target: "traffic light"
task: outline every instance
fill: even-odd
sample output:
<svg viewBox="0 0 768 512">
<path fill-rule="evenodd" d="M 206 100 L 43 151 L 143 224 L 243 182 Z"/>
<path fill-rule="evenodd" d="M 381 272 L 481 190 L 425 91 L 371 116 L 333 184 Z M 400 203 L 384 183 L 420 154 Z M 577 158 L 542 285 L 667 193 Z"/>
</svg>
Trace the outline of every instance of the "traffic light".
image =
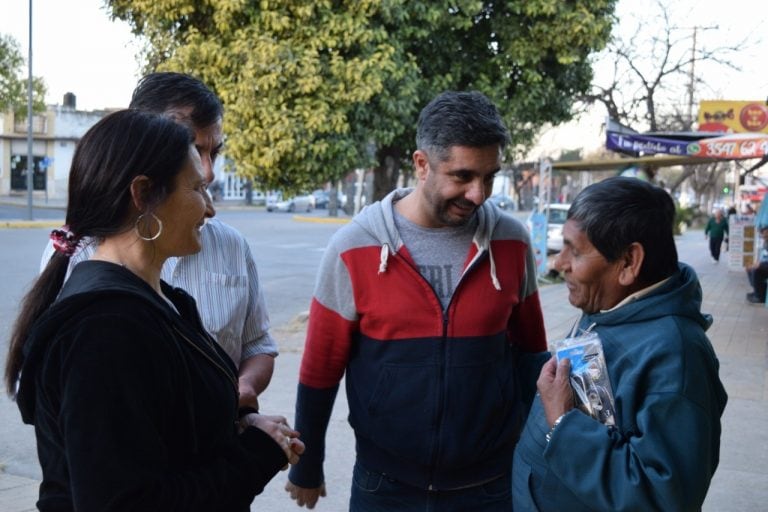
<svg viewBox="0 0 768 512">
<path fill-rule="evenodd" d="M 728 187 L 727 185 L 723 187 L 723 192 L 724 194 L 728 194 L 730 191 L 729 185 Z"/>
</svg>

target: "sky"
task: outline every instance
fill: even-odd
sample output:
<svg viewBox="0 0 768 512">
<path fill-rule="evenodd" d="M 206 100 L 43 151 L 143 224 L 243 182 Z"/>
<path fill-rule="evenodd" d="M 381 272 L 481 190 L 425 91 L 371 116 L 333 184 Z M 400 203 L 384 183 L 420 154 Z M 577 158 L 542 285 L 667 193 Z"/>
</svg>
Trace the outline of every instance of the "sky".
<svg viewBox="0 0 768 512">
<path fill-rule="evenodd" d="M 84 110 L 126 107 L 139 74 L 139 66 L 136 56 L 139 46 L 125 23 L 111 21 L 102 6 L 104 0 L 33 0 L 33 74 L 44 78 L 48 86 L 47 104 L 61 104 L 66 91 L 76 94 L 78 108 Z M 668 5 L 677 26 L 689 29 L 693 27 L 718 27 L 699 30 L 697 41 L 701 48 L 713 48 L 719 44 L 733 44 L 746 40 L 744 47 L 734 58 L 741 72 L 703 67 L 695 72 L 704 74 L 709 85 L 708 90 L 697 91 L 702 99 L 765 100 L 768 95 L 768 3 L 764 0 L 662 0 Z M 0 0 L 0 33 L 13 35 L 20 44 L 25 57 L 28 49 L 29 0 Z M 590 116 L 556 131 L 563 145 L 584 139 L 585 129 L 594 130 L 594 124 L 603 118 L 601 112 L 593 112 Z M 652 11 L 654 0 L 618 0 L 617 14 L 622 22 L 632 22 L 634 16 L 642 18 Z M 604 71 L 597 67 L 598 76 Z"/>
<path fill-rule="evenodd" d="M 111 21 L 102 6 L 104 0 L 32 0 L 32 75 L 43 77 L 48 87 L 47 104 L 62 104 L 65 92 L 75 93 L 78 109 L 87 110 L 127 107 L 134 87 L 139 76 L 139 65 L 135 56 L 138 52 L 139 46 L 126 23 Z M 29 0 L 0 0 L 0 33 L 12 35 L 20 45 L 26 61 L 29 44 Z M 25 66 L 24 77 L 28 73 Z"/>
<path fill-rule="evenodd" d="M 697 86 L 694 104 L 701 100 L 744 100 L 765 101 L 768 96 L 768 13 L 768 1 L 762 0 L 661 0 L 669 12 L 672 26 L 678 28 L 678 34 L 693 33 L 693 27 L 697 27 L 697 48 L 707 50 L 725 46 L 738 46 L 739 50 L 727 58 L 741 70 L 736 70 L 712 64 L 698 64 L 694 71 L 696 76 L 706 82 L 705 86 Z M 569 123 L 544 130 L 537 143 L 527 155 L 526 160 L 535 160 L 542 157 L 558 157 L 561 149 L 583 149 L 583 155 L 604 145 L 604 134 L 601 130 L 606 114 L 604 107 L 595 107 L 586 114 Z M 659 11 L 654 0 L 618 0 L 616 11 L 619 23 L 615 30 L 631 35 L 640 22 L 645 30 L 652 31 L 655 23 L 653 14 Z M 608 84 L 613 74 L 611 60 L 598 61 L 594 68 L 596 82 Z M 657 36 L 663 36 L 663 30 L 656 29 Z M 643 132 L 645 127 L 634 127 Z"/>
</svg>

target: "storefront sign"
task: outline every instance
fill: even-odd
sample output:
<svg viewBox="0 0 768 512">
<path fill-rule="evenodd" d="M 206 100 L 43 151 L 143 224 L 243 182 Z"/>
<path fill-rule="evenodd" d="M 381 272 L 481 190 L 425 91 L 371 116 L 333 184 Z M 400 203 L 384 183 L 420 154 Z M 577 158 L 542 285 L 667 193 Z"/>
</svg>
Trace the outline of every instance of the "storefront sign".
<svg viewBox="0 0 768 512">
<path fill-rule="evenodd" d="M 693 156 L 705 158 L 732 159 L 762 158 L 768 154 L 768 134 L 750 134 L 746 133 L 725 135 L 717 137 L 705 138 L 695 141 L 689 141 L 647 136 L 640 134 L 622 133 L 607 131 L 606 138 L 606 149 L 622 152 L 628 151 L 645 154 L 666 154 L 682 156 Z"/>
<path fill-rule="evenodd" d="M 764 101 L 714 101 L 706 100 L 700 102 L 698 121 L 700 131 L 728 133 L 768 133 L 768 107 Z"/>
<path fill-rule="evenodd" d="M 689 142 L 646 136 L 639 134 L 634 134 L 616 133 L 608 131 L 607 134 L 606 147 L 611 150 L 622 152 L 628 151 L 647 154 L 660 153 L 678 155 L 686 155 L 686 148 Z"/>
<path fill-rule="evenodd" d="M 735 134 L 728 136 L 716 137 L 702 140 L 688 145 L 687 151 L 689 156 L 698 156 L 712 158 L 734 159 L 745 158 L 759 158 L 768 155 L 768 134 L 764 135 L 756 134 Z"/>
</svg>

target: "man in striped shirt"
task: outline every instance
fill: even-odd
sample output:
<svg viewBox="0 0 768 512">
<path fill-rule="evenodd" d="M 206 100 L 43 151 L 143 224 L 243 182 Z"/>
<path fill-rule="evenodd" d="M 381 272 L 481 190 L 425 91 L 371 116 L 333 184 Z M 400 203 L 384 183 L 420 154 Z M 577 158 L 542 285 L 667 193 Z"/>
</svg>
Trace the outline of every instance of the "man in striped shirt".
<svg viewBox="0 0 768 512">
<path fill-rule="evenodd" d="M 162 270 L 162 279 L 174 286 L 184 289 L 195 298 L 205 328 L 231 357 L 239 372 L 239 405 L 242 413 L 258 411 L 258 396 L 270 382 L 274 367 L 274 358 L 278 353 L 275 341 L 269 333 L 269 320 L 256 266 L 247 242 L 239 232 L 217 219 L 213 218 L 208 220 L 202 230 L 202 251 L 194 255 L 168 259 Z M 164 72 L 148 74 L 141 79 L 133 93 L 130 108 L 165 114 L 193 129 L 195 134 L 195 145 L 200 155 L 208 184 L 214 180 L 213 165 L 222 147 L 222 129 L 223 107 L 217 96 L 199 80 L 181 73 Z M 85 240 L 78 252 L 71 257 L 69 271 L 80 261 L 87 260 L 93 254 L 96 242 Z M 53 252 L 50 241 L 41 261 L 41 269 L 46 266 Z"/>
</svg>

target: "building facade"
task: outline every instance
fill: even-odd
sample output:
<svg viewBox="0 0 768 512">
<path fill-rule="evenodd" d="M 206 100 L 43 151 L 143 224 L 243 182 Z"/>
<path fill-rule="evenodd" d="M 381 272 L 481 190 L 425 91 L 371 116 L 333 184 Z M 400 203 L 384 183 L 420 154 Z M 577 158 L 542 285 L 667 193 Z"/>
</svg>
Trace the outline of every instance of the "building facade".
<svg viewBox="0 0 768 512">
<path fill-rule="evenodd" d="M 66 201 L 68 189 L 67 185 L 70 167 L 76 144 L 85 132 L 105 115 L 109 111 L 77 111 L 73 95 L 67 95 L 63 105 L 48 106 L 45 112 L 34 115 L 32 120 L 33 196 L 36 203 L 49 200 Z M 26 117 L 22 118 L 15 116 L 12 112 L 0 113 L 0 196 L 27 195 L 28 123 Z"/>
<path fill-rule="evenodd" d="M 67 94 L 62 105 L 49 105 L 46 111 L 33 116 L 32 129 L 33 140 L 32 149 L 34 170 L 33 179 L 33 201 L 38 204 L 49 201 L 66 202 L 68 194 L 68 180 L 70 168 L 76 145 L 87 130 L 112 110 L 82 111 L 76 109 L 74 95 Z M 12 112 L 0 113 L 0 197 L 28 195 L 27 170 L 28 143 L 27 138 L 28 125 L 26 117 L 16 117 Z M 223 158 L 218 158 L 215 169 L 220 200 L 244 200 L 248 181 L 232 172 L 226 172 Z"/>
</svg>

